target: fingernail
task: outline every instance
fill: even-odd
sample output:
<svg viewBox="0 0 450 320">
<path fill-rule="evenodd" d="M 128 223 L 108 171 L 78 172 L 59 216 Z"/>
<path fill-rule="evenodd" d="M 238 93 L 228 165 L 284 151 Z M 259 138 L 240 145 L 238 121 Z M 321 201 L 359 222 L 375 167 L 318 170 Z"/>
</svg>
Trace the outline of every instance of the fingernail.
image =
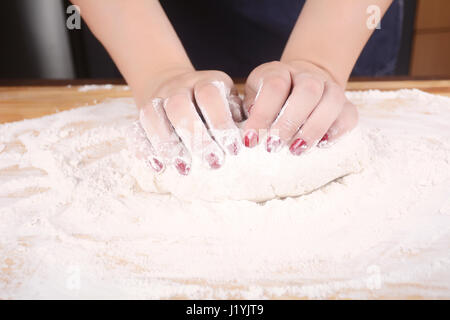
<svg viewBox="0 0 450 320">
<path fill-rule="evenodd" d="M 230 144 L 226 147 L 229 153 L 229 154 L 233 155 L 237 155 L 239 152 L 239 144 L 237 140 L 234 140 L 234 142 Z"/>
<path fill-rule="evenodd" d="M 289 150 L 294 155 L 300 155 L 307 147 L 307 145 L 305 141 L 299 138 L 292 143 Z"/>
<path fill-rule="evenodd" d="M 328 142 L 329 137 L 328 134 L 325 134 L 322 138 L 317 145 L 319 147 L 321 147 L 327 144 Z"/>
<path fill-rule="evenodd" d="M 280 138 L 276 136 L 269 136 L 266 143 L 266 148 L 267 152 L 271 153 L 272 152 L 278 152 L 282 144 L 282 142 Z"/>
<path fill-rule="evenodd" d="M 152 168 L 157 172 L 161 172 L 164 168 L 164 164 L 156 158 L 152 158 L 149 162 Z"/>
<path fill-rule="evenodd" d="M 244 145 L 249 148 L 253 148 L 254 147 L 258 144 L 259 140 L 259 139 L 258 135 L 255 130 L 249 130 L 246 134 L 244 138 Z"/>
<path fill-rule="evenodd" d="M 211 152 L 205 156 L 206 161 L 207 161 L 211 169 L 219 169 L 221 166 L 222 165 L 221 160 L 215 153 Z"/>
<path fill-rule="evenodd" d="M 188 164 L 183 160 L 179 158 L 178 157 L 175 161 L 175 166 L 178 171 L 181 175 L 188 175 L 190 170 L 190 165 Z"/>
</svg>

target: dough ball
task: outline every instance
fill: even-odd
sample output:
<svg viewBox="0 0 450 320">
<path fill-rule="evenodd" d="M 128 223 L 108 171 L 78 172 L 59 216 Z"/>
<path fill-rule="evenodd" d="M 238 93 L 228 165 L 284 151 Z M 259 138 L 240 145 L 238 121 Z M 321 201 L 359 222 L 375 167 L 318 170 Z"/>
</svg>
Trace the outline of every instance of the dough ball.
<svg viewBox="0 0 450 320">
<path fill-rule="evenodd" d="M 248 200 L 258 202 L 308 193 L 336 179 L 352 173 L 359 172 L 363 167 L 367 159 L 367 149 L 360 131 L 357 127 L 329 146 L 321 148 L 316 147 L 299 156 L 292 156 L 287 148 L 283 148 L 280 152 L 274 154 L 266 152 L 264 143 L 260 143 L 255 149 L 243 148 L 238 156 L 227 156 L 223 167 L 217 170 L 211 170 L 198 161 L 193 160 L 191 171 L 188 176 L 181 176 L 172 168 L 166 168 L 164 173 L 157 175 L 147 169 L 141 169 L 136 178 L 143 189 L 151 192 L 170 193 L 181 199 L 188 200 L 199 199 L 209 201 L 238 200 Z"/>
</svg>

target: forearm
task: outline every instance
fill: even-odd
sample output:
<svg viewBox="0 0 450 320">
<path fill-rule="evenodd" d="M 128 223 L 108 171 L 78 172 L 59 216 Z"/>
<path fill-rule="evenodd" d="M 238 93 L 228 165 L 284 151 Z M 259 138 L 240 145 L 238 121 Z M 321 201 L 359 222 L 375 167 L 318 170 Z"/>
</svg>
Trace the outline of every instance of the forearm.
<svg viewBox="0 0 450 320">
<path fill-rule="evenodd" d="M 157 0 L 134 0 L 130 1 L 114 0 L 72 0 L 72 2 L 80 7 L 82 15 L 92 31 L 108 51 L 123 75 L 137 96 L 142 96 L 149 87 L 148 80 L 162 73 L 181 68 L 192 69 L 192 65 L 183 47 L 174 30 Z"/>
<path fill-rule="evenodd" d="M 373 31 L 367 25 L 367 20 L 369 16 L 366 11 L 369 5 L 378 5 L 382 16 L 393 1 L 391 0 L 309 0 L 305 4 L 300 16 L 292 32 L 282 57 L 282 61 L 305 60 L 311 62 L 327 71 L 340 86 L 345 87 L 348 78 L 358 57 Z"/>
</svg>

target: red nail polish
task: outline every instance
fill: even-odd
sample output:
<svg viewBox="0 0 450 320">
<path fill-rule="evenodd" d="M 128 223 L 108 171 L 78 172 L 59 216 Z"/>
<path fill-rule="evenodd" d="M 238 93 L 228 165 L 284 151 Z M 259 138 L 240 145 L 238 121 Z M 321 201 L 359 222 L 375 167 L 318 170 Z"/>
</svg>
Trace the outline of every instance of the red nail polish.
<svg viewBox="0 0 450 320">
<path fill-rule="evenodd" d="M 319 148 L 327 144 L 329 138 L 328 134 L 325 134 L 322 138 L 317 145 Z"/>
<path fill-rule="evenodd" d="M 190 165 L 189 165 L 183 160 L 178 158 L 178 159 L 175 160 L 175 166 L 178 171 L 181 175 L 188 175 L 190 170 Z"/>
<path fill-rule="evenodd" d="M 292 143 L 289 150 L 294 155 L 300 155 L 307 147 L 307 145 L 305 141 L 299 138 Z"/>
<path fill-rule="evenodd" d="M 233 155 L 237 155 L 239 152 L 238 142 L 236 141 L 232 142 L 234 143 L 228 145 L 227 148 L 229 153 Z"/>
<path fill-rule="evenodd" d="M 259 140 L 259 139 L 258 135 L 255 130 L 249 130 L 246 134 L 244 138 L 244 145 L 249 148 L 253 148 L 254 147 L 258 144 Z"/>
<path fill-rule="evenodd" d="M 219 157 L 214 153 L 210 153 L 205 157 L 211 169 L 219 169 L 221 166 L 221 162 Z"/>
<path fill-rule="evenodd" d="M 159 172 L 163 170 L 164 166 L 164 164 L 156 158 L 152 158 L 152 162 L 151 160 L 150 163 L 153 169 L 157 172 Z"/>
<path fill-rule="evenodd" d="M 281 146 L 282 142 L 280 138 L 275 136 L 270 136 L 267 140 L 266 145 L 266 149 L 269 153 L 278 151 L 279 147 Z"/>
</svg>

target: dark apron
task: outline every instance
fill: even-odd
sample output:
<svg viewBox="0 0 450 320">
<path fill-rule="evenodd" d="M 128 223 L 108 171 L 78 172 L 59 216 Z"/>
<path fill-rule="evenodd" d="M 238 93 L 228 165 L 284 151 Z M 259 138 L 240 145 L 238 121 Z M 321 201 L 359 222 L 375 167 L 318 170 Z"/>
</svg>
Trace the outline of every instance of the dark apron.
<svg viewBox="0 0 450 320">
<path fill-rule="evenodd" d="M 257 66 L 267 61 L 279 60 L 292 29 L 305 2 L 301 0 L 195 0 L 184 1 L 161 0 L 161 3 L 178 34 L 194 65 L 198 70 L 213 69 L 221 70 L 233 77 L 245 77 Z M 394 73 L 401 40 L 403 12 L 403 0 L 395 0 L 381 21 L 381 29 L 376 29 L 366 45 L 352 72 L 352 76 L 372 76 L 389 75 Z"/>
</svg>

